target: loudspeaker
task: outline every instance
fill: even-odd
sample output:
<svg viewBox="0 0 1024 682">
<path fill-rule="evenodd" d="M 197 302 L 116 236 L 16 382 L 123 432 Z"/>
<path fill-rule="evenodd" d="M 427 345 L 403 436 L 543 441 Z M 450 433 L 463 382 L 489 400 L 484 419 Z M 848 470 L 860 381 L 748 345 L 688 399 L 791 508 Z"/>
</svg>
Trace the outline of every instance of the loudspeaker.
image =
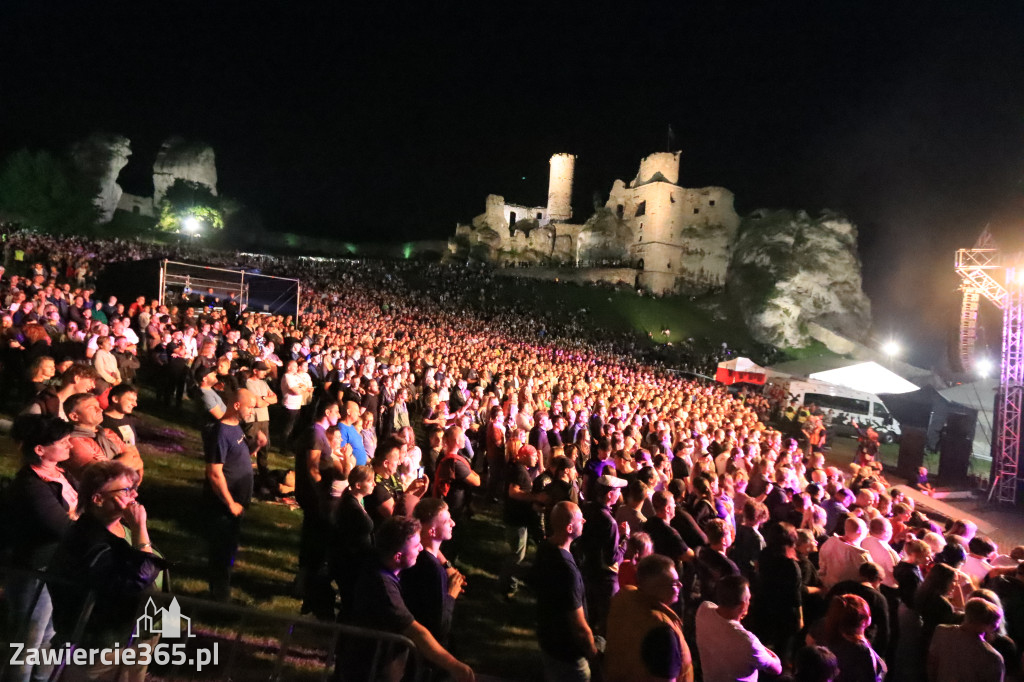
<svg viewBox="0 0 1024 682">
<path fill-rule="evenodd" d="M 918 475 L 918 468 L 923 465 L 925 448 L 927 441 L 927 434 L 924 429 L 906 426 L 902 430 L 899 443 L 899 450 L 897 464 L 897 474 L 911 483 L 916 482 Z"/>
<path fill-rule="evenodd" d="M 949 414 L 940 435 L 939 445 L 940 459 L 938 477 L 943 484 L 964 486 L 968 483 L 967 479 L 972 448 L 972 444 L 976 422 L 976 415 Z"/>
</svg>

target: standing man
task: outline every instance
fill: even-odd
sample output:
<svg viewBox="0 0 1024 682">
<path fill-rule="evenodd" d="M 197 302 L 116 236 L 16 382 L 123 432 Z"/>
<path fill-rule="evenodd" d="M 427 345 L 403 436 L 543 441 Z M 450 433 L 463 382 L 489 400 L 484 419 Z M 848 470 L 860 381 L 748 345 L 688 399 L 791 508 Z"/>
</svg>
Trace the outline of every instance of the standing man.
<svg viewBox="0 0 1024 682">
<path fill-rule="evenodd" d="M 342 435 L 342 445 L 351 445 L 352 453 L 356 461 L 356 465 L 361 466 L 368 463 L 369 456 L 366 451 L 362 436 L 359 429 L 360 411 L 359 403 L 349 400 L 344 403 L 344 411 L 339 424 Z"/>
<path fill-rule="evenodd" d="M 637 586 L 626 586 L 613 599 L 609 618 L 607 644 L 605 654 L 607 682 L 628 682 L 641 679 L 680 682 L 694 682 L 694 673 L 691 655 L 684 638 L 682 621 L 673 608 L 680 596 L 681 585 L 674 561 L 662 555 L 654 554 L 641 560 L 637 567 Z"/>
<path fill-rule="evenodd" d="M 867 527 L 861 518 L 847 516 L 844 522 L 844 534 L 830 537 L 821 546 L 819 552 L 819 573 L 826 589 L 830 589 L 838 583 L 847 580 L 857 580 L 859 576 L 859 568 L 861 564 L 871 561 L 871 554 L 860 546 L 867 534 Z"/>
<path fill-rule="evenodd" d="M 303 512 L 298 563 L 299 569 L 296 581 L 303 595 L 302 613 L 312 612 L 321 621 L 333 620 L 333 595 L 326 569 L 327 551 L 326 540 L 328 530 L 324 489 L 321 479 L 322 461 L 330 458 L 332 446 L 327 435 L 327 429 L 337 424 L 340 415 L 337 403 L 332 400 L 326 400 L 318 405 L 314 422 L 307 430 L 296 450 L 295 470 L 296 480 L 295 498 Z"/>
<path fill-rule="evenodd" d="M 265 438 L 258 437 L 251 450 L 241 424 L 252 415 L 256 405 L 255 396 L 246 389 L 239 389 L 229 400 L 225 414 L 213 427 L 209 437 L 204 439 L 206 470 L 204 497 L 209 509 L 208 563 L 211 598 L 222 601 L 229 599 L 231 571 L 239 545 L 241 519 L 251 500 L 253 489 L 252 455 L 265 444 Z"/>
<path fill-rule="evenodd" d="M 441 497 L 447 502 L 452 516 L 458 524 L 462 524 L 468 515 L 471 493 L 472 489 L 480 487 L 480 475 L 471 469 L 470 463 L 461 453 L 465 439 L 463 429 L 458 426 L 451 426 L 445 432 L 443 439 L 443 451 L 437 465 L 434 486 L 434 497 Z M 453 538 L 446 547 L 446 553 L 453 559 L 457 559 L 462 533 L 453 533 Z"/>
<path fill-rule="evenodd" d="M 506 527 L 506 537 L 510 552 L 506 557 L 499 581 L 499 588 L 508 600 L 512 598 L 519 587 L 519 568 L 526 556 L 528 539 L 532 531 L 536 539 L 539 528 L 539 518 L 534 505 L 546 501 L 546 494 L 533 492 L 533 476 L 531 472 L 536 471 L 539 455 L 537 449 L 531 445 L 524 445 L 519 449 L 514 462 L 510 463 L 506 477 L 506 487 L 503 519 Z"/>
<path fill-rule="evenodd" d="M 436 498 L 423 498 L 413 510 L 413 517 L 421 523 L 420 535 L 423 548 L 416 561 L 415 565 L 401 572 L 400 577 L 403 598 L 408 608 L 418 622 L 428 629 L 441 646 L 448 648 L 449 643 L 454 605 L 465 583 L 465 576 L 453 568 L 441 552 L 441 543 L 451 538 L 455 523 L 452 519 L 446 503 Z"/>
<path fill-rule="evenodd" d="M 386 632 L 399 633 L 412 640 L 418 651 L 430 664 L 445 671 L 457 682 L 472 682 L 475 678 L 472 669 L 452 656 L 410 612 L 401 594 L 399 572 L 414 567 L 423 548 L 421 543 L 420 522 L 400 515 L 386 520 L 375 532 L 374 556 L 359 578 L 349 619 L 352 624 Z M 405 673 L 406 656 L 404 650 L 396 654 L 393 648 L 387 649 L 378 657 L 374 657 L 374 648 L 366 646 L 367 640 L 359 637 L 343 638 L 339 640 L 340 655 L 338 659 L 337 677 L 347 681 L 360 682 L 371 679 L 399 682 Z M 379 665 L 376 678 L 371 678 L 370 669 L 373 662 Z"/>
<path fill-rule="evenodd" d="M 590 627 L 598 635 L 603 634 L 611 600 L 618 587 L 618 568 L 623 557 L 624 540 L 630 533 L 628 522 L 616 523 L 611 510 L 619 498 L 621 489 L 627 485 L 626 480 L 606 474 L 599 477 L 593 486 L 594 494 L 593 500 L 585 505 L 584 512 L 587 524 L 580 539 L 579 548 L 582 555 L 582 570 L 586 592 Z"/>
<path fill-rule="evenodd" d="M 741 622 L 748 612 L 751 598 L 748 581 L 740 574 L 723 577 L 716 586 L 715 602 L 705 601 L 699 607 L 696 618 L 696 635 L 704 682 L 735 682 L 739 680 L 757 680 L 760 671 L 765 671 L 773 675 L 781 675 L 782 667 L 779 657 L 761 643 L 755 635 L 745 629 Z"/>
<path fill-rule="evenodd" d="M 938 625 L 931 643 L 928 656 L 928 682 L 956 682 L 962 680 L 971 680 L 975 682 L 1003 682 L 1006 665 L 1002 657 L 985 638 L 998 630 L 1003 616 L 999 607 L 981 598 L 971 598 L 964 607 L 964 623 L 958 625 Z"/>
<path fill-rule="evenodd" d="M 572 542 L 582 535 L 585 521 L 579 507 L 571 502 L 563 501 L 552 509 L 549 539 L 539 544 L 535 564 L 537 607 L 537 635 L 542 654 L 542 662 L 545 682 L 588 682 L 591 678 L 590 661 L 598 656 L 593 633 L 586 618 L 583 581 L 569 548 Z"/>
<path fill-rule="evenodd" d="M 251 374 L 247 380 L 245 388 L 253 394 L 256 399 L 256 406 L 251 419 L 246 422 L 246 434 L 251 438 L 257 438 L 256 433 L 261 433 L 267 438 L 267 445 L 259 450 L 257 457 L 257 472 L 261 480 L 265 480 L 269 472 L 268 459 L 268 453 L 270 445 L 270 420 L 269 407 L 278 403 L 278 397 L 270 388 L 265 380 L 269 371 L 269 367 L 264 361 L 258 361 L 253 365 Z"/>
</svg>

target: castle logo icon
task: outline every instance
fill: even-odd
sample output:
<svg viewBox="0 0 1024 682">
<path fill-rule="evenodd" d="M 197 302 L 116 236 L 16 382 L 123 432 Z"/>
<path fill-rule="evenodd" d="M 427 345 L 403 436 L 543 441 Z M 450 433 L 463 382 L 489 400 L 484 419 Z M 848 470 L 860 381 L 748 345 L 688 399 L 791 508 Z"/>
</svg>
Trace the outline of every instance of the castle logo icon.
<svg viewBox="0 0 1024 682">
<path fill-rule="evenodd" d="M 151 596 L 145 607 L 143 615 L 138 618 L 136 627 L 133 636 L 137 637 L 158 634 L 165 638 L 196 637 L 191 631 L 191 619 L 181 614 L 181 609 L 175 597 L 166 608 L 157 608 Z"/>
</svg>

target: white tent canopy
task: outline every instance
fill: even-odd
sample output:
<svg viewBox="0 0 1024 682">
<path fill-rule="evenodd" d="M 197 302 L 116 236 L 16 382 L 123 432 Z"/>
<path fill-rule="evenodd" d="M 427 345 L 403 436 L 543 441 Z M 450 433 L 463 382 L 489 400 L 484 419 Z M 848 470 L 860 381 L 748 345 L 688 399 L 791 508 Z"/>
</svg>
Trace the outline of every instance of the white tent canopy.
<svg viewBox="0 0 1024 682">
<path fill-rule="evenodd" d="M 752 372 L 764 374 L 766 371 L 765 369 L 748 358 L 744 357 L 737 357 L 737 358 L 719 363 L 718 367 L 740 372 Z"/>
<path fill-rule="evenodd" d="M 848 365 L 843 367 L 821 371 L 810 374 L 809 378 L 834 384 L 854 390 L 875 394 L 888 393 L 895 394 L 911 392 L 918 390 L 918 386 L 904 379 L 895 373 L 873 361 L 868 361 Z"/>
</svg>

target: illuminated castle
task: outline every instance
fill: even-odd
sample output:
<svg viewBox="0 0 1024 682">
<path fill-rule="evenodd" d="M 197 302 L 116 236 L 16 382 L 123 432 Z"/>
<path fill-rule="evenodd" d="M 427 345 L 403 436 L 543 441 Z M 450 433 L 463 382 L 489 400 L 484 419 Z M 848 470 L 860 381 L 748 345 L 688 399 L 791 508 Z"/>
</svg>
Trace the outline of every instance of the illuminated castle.
<svg viewBox="0 0 1024 682">
<path fill-rule="evenodd" d="M 508 203 L 499 195 L 488 195 L 484 213 L 467 225 L 458 225 L 448 247 L 453 255 L 501 263 L 600 265 L 614 264 L 636 269 L 636 285 L 658 293 L 681 289 L 708 289 L 724 285 L 731 246 L 741 220 L 733 208 L 733 193 L 721 187 L 691 189 L 678 186 L 680 152 L 653 153 L 641 161 L 638 173 L 631 183 L 615 180 L 604 207 L 582 224 L 567 223 L 572 217 L 571 202 L 575 155 L 560 153 L 551 157 L 547 206 L 534 207 Z"/>
</svg>

